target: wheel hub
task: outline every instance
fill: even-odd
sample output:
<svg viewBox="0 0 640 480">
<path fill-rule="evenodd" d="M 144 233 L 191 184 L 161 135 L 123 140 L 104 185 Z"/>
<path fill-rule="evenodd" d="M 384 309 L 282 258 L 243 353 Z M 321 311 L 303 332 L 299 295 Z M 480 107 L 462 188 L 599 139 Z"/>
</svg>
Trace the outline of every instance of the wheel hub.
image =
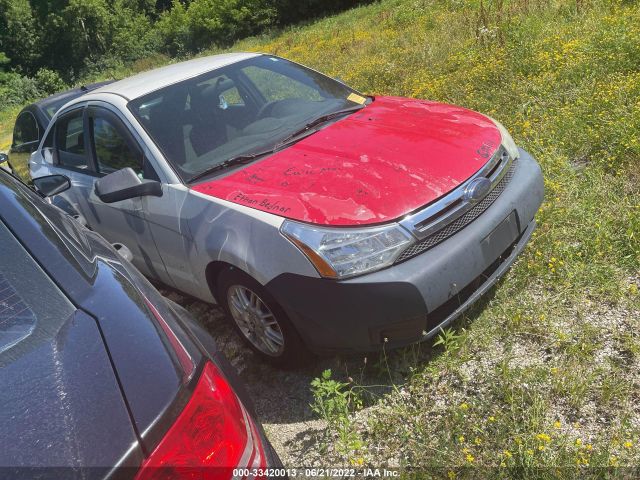
<svg viewBox="0 0 640 480">
<path fill-rule="evenodd" d="M 276 318 L 264 301 L 252 290 L 242 285 L 234 285 L 228 289 L 227 295 L 229 308 L 233 319 L 244 336 L 255 347 L 263 353 L 272 356 L 280 356 L 284 350 L 284 336 Z"/>
</svg>

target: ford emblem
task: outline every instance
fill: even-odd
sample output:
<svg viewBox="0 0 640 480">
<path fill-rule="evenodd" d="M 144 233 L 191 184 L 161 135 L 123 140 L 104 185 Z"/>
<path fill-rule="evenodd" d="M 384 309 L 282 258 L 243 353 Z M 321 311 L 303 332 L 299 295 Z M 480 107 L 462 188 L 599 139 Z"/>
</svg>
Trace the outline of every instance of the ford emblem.
<svg viewBox="0 0 640 480">
<path fill-rule="evenodd" d="M 492 182 L 488 178 L 484 177 L 480 177 L 471 181 L 467 187 L 465 188 L 464 197 L 465 200 L 471 203 L 476 203 L 483 199 L 487 195 L 491 189 Z"/>
</svg>

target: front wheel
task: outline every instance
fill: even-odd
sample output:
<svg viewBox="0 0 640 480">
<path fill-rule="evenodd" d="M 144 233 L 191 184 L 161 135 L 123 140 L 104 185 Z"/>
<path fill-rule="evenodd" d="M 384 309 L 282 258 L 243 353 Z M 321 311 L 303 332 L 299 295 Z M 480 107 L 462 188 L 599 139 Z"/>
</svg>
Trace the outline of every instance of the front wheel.
<svg viewBox="0 0 640 480">
<path fill-rule="evenodd" d="M 257 282 L 251 277 L 236 269 L 229 269 L 221 273 L 218 284 L 218 298 L 232 322 L 238 332 L 251 349 L 270 362 L 285 367 L 295 367 L 305 363 L 309 360 L 310 356 L 298 334 L 283 310 L 268 292 Z"/>
</svg>

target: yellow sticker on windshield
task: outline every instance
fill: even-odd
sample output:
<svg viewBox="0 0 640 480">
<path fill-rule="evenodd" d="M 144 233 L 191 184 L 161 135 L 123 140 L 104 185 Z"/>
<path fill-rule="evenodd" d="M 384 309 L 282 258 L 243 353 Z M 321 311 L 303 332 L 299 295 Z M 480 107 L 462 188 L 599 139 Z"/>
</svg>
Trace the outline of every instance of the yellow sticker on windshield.
<svg viewBox="0 0 640 480">
<path fill-rule="evenodd" d="M 347 98 L 347 100 L 351 101 L 358 104 L 362 105 L 366 102 L 366 98 L 355 93 L 351 93 Z"/>
</svg>

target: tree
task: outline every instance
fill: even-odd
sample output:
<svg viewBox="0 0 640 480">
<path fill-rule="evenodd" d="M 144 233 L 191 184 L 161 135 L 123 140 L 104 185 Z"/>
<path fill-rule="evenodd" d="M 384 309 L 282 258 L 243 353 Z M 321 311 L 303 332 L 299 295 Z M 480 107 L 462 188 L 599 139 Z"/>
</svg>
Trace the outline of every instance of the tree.
<svg viewBox="0 0 640 480">
<path fill-rule="evenodd" d="M 28 0 L 0 0 L 0 50 L 9 59 L 8 66 L 22 73 L 33 74 L 37 70 L 39 57 L 38 48 L 38 31 L 31 7 Z"/>
</svg>

